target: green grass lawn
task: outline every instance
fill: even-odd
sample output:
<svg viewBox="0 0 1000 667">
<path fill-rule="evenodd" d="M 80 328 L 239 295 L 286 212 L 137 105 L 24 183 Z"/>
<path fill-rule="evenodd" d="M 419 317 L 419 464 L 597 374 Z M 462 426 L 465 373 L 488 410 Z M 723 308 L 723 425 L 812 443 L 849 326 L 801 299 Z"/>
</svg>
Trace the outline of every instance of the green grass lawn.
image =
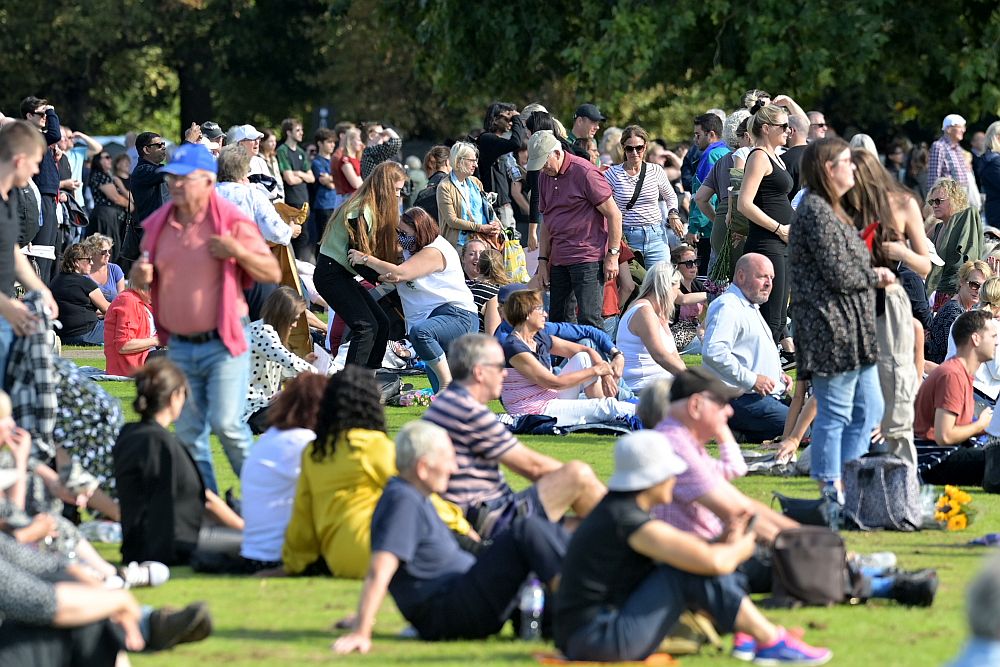
<svg viewBox="0 0 1000 667">
<path fill-rule="evenodd" d="M 266 579 L 195 575 L 187 568 L 173 568 L 171 582 L 160 588 L 135 591 L 143 604 L 182 606 L 192 600 L 208 600 L 215 619 L 215 632 L 209 640 L 160 654 L 133 656 L 133 664 L 139 667 L 224 664 L 228 667 L 247 665 L 277 665 L 289 667 L 333 662 L 346 665 L 424 664 L 429 665 L 532 665 L 532 652 L 553 650 L 552 645 L 514 641 L 509 628 L 500 637 L 480 642 L 429 643 L 395 638 L 406 624 L 388 597 L 379 615 L 373 652 L 366 656 L 333 657 L 328 645 L 340 633 L 331 627 L 334 622 L 355 609 L 361 582 L 323 578 Z M 849 548 L 860 552 L 895 551 L 903 569 L 937 567 L 941 583 L 936 603 L 931 609 L 908 609 L 878 600 L 862 606 L 767 612 L 782 625 L 806 627 L 808 641 L 833 648 L 837 665 L 940 665 L 956 653 L 965 636 L 964 590 L 990 549 L 963 547 L 968 540 L 988 532 L 1000 532 L 1000 498 L 971 488 L 979 514 L 974 525 L 964 532 L 925 531 L 917 534 L 845 532 Z M 613 438 L 572 434 L 564 437 L 524 437 L 524 444 L 560 460 L 580 459 L 589 463 L 603 480 L 611 474 Z M 749 495 L 769 503 L 773 489 L 794 496 L 816 496 L 815 486 L 807 479 L 752 477 L 739 480 L 736 485 Z M 222 489 L 239 485 L 213 436 L 217 474 Z M 387 408 L 391 433 L 418 416 L 424 408 Z M 128 420 L 136 418 L 130 406 L 134 389 L 127 383 L 103 385 L 123 402 Z M 686 666 L 736 664 L 728 656 L 703 655 L 681 659 Z M 64 352 L 82 364 L 103 366 L 103 358 L 80 358 L 74 349 Z M 118 562 L 117 547 L 102 544 L 101 551 L 111 561 Z M 508 477 L 517 489 L 525 485 L 519 478 Z M 417 377 L 415 384 L 426 387 L 425 378 Z"/>
</svg>

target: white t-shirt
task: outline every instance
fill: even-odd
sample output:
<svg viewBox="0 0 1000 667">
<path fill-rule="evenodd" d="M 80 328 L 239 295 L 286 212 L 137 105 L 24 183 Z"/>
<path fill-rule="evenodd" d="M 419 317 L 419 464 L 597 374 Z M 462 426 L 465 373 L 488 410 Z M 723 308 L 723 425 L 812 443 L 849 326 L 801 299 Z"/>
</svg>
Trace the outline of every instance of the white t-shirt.
<svg viewBox="0 0 1000 667">
<path fill-rule="evenodd" d="M 291 518 L 297 483 L 301 470 L 302 451 L 317 437 L 312 430 L 300 428 L 281 430 L 272 427 L 265 432 L 251 449 L 242 467 L 241 482 L 243 499 L 242 506 L 245 524 L 241 554 L 245 558 L 262 561 L 280 561 L 286 528 Z"/>
<path fill-rule="evenodd" d="M 420 278 L 409 281 L 395 283 L 402 304 L 407 325 L 411 327 L 428 319 L 435 309 L 446 304 L 450 304 L 473 313 L 478 314 L 472 293 L 466 283 L 459 256 L 453 245 L 442 236 L 438 236 L 426 247 L 438 249 L 444 257 L 445 268 Z"/>
</svg>

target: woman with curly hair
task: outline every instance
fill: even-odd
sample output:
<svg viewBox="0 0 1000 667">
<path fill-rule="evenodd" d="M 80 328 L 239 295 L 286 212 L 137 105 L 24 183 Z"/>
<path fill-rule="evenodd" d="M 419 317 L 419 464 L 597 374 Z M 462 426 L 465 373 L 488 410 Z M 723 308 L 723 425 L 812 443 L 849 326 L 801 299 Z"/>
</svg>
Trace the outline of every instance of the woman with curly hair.
<svg viewBox="0 0 1000 667">
<path fill-rule="evenodd" d="M 926 289 L 928 294 L 935 293 L 932 308 L 936 314 L 958 291 L 961 285 L 957 278 L 960 268 L 968 262 L 983 259 L 984 236 L 982 219 L 977 208 L 970 207 L 967 193 L 962 185 L 950 178 L 942 178 L 933 185 L 927 200 L 933 210 L 934 217 L 941 222 L 928 233 L 938 254 L 944 261 L 944 266 L 933 266 L 927 278 Z"/>
<path fill-rule="evenodd" d="M 361 579 L 366 574 L 370 557 L 370 523 L 375 507 L 388 480 L 397 474 L 394 442 L 387 436 L 385 417 L 377 385 L 370 371 L 357 365 L 349 365 L 329 379 L 319 408 L 315 441 L 304 450 L 293 509 L 281 554 L 285 574 L 328 573 L 338 577 Z M 470 529 L 458 508 L 432 496 L 439 513 L 452 529 L 465 535 Z"/>
</svg>

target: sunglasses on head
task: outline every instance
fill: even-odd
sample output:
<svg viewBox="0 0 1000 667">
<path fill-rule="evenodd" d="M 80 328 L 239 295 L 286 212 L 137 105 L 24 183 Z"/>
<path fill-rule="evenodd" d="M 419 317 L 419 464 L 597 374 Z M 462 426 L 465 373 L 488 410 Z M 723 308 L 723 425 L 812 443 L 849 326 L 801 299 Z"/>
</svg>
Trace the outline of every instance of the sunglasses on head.
<svg viewBox="0 0 1000 667">
<path fill-rule="evenodd" d="M 625 153 L 633 153 L 637 154 L 642 152 L 645 148 L 645 143 L 640 145 L 625 145 L 624 148 Z"/>
</svg>

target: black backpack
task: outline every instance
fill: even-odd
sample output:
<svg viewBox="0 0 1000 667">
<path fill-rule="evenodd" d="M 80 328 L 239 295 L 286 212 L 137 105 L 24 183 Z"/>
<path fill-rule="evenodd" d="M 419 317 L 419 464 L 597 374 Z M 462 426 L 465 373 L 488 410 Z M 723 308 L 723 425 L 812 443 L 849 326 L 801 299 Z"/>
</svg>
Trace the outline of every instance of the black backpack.
<svg viewBox="0 0 1000 667">
<path fill-rule="evenodd" d="M 844 542 L 839 534 L 824 527 L 812 526 L 803 526 L 780 532 L 775 539 L 773 548 L 772 597 L 767 602 L 770 607 L 826 606 L 843 603 L 855 604 L 870 596 L 866 581 L 860 573 L 848 567 Z"/>
<path fill-rule="evenodd" d="M 422 208 L 440 225 L 438 218 L 437 191 L 438 184 L 448 176 L 441 174 L 441 178 L 435 178 L 436 175 L 430 178 L 427 186 L 420 190 L 413 202 L 413 206 Z"/>
</svg>

